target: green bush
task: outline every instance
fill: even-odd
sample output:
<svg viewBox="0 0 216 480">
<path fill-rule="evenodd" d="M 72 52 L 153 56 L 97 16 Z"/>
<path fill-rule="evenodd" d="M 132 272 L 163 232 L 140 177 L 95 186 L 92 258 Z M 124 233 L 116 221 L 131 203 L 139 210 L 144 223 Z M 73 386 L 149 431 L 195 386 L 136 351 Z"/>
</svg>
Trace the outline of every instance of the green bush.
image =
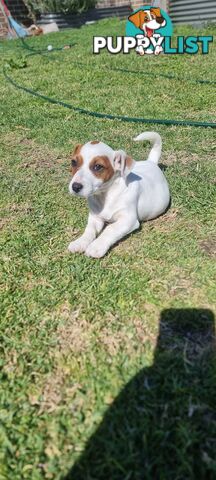
<svg viewBox="0 0 216 480">
<path fill-rule="evenodd" d="M 29 11 L 35 14 L 48 13 L 76 13 L 85 11 L 95 6 L 97 0 L 40 0 L 27 0 L 25 3 L 27 4 Z"/>
</svg>

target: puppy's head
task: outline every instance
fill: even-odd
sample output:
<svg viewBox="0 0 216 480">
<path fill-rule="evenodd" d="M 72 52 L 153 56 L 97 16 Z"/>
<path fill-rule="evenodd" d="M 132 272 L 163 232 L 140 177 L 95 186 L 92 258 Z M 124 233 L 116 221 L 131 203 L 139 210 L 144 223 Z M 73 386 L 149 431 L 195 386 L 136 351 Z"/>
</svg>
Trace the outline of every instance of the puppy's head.
<svg viewBox="0 0 216 480">
<path fill-rule="evenodd" d="M 88 197 L 92 195 L 97 194 L 108 189 L 114 179 L 120 175 L 127 176 L 130 171 L 133 167 L 134 161 L 123 150 L 115 151 L 110 147 L 102 142 L 94 141 L 86 143 L 85 145 L 77 145 L 74 150 L 71 161 L 72 179 L 69 185 L 69 193 L 83 197 Z"/>
<path fill-rule="evenodd" d="M 151 8 L 148 10 L 140 10 L 133 14 L 128 17 L 129 20 L 138 28 L 145 31 L 149 37 L 153 35 L 154 31 L 166 25 L 166 21 L 162 15 L 160 8 Z"/>
</svg>

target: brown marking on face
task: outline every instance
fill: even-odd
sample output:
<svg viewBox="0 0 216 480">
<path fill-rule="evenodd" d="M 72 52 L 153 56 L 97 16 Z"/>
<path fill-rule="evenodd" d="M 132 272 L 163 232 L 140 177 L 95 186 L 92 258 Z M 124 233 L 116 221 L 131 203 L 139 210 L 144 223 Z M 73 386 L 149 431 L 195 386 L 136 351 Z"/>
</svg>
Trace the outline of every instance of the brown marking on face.
<svg viewBox="0 0 216 480">
<path fill-rule="evenodd" d="M 156 21 L 160 24 L 162 24 L 164 20 L 163 16 L 162 16 L 160 8 L 150 8 L 150 13 L 155 17 Z"/>
<path fill-rule="evenodd" d="M 101 142 L 94 140 L 96 141 L 94 141 L 89 142 L 93 145 L 100 143 Z"/>
<path fill-rule="evenodd" d="M 126 158 L 125 162 L 125 166 L 129 169 L 131 169 L 133 165 L 134 161 L 133 161 L 132 157 L 131 157 L 127 155 Z"/>
<path fill-rule="evenodd" d="M 128 17 L 129 21 L 131 21 L 136 27 L 137 28 L 142 29 L 142 25 L 148 21 L 149 21 L 148 15 L 143 10 L 139 10 L 139 11 L 134 14 L 133 14 Z"/>
<path fill-rule="evenodd" d="M 100 155 L 102 156 L 97 156 L 92 159 L 90 163 L 89 167 L 92 172 L 96 177 L 102 179 L 104 183 L 111 179 L 114 174 L 114 170 L 109 159 L 106 155 Z M 99 170 L 94 170 L 95 165 L 100 165 L 104 167 Z"/>
<path fill-rule="evenodd" d="M 71 169 L 70 169 L 72 174 L 72 178 L 74 176 L 76 172 L 80 169 L 83 164 L 83 157 L 80 155 L 73 155 L 71 159 Z"/>
<path fill-rule="evenodd" d="M 83 163 L 83 158 L 80 154 L 81 149 L 83 145 L 81 144 L 77 144 L 75 147 L 70 159 L 71 161 L 71 169 L 72 177 L 74 176 L 76 172 L 80 169 Z M 72 164 L 75 163 L 74 165 Z"/>
<path fill-rule="evenodd" d="M 79 154 L 81 149 L 83 145 L 84 144 L 77 144 L 75 147 L 73 152 L 72 155 L 74 155 L 74 156 Z"/>
</svg>

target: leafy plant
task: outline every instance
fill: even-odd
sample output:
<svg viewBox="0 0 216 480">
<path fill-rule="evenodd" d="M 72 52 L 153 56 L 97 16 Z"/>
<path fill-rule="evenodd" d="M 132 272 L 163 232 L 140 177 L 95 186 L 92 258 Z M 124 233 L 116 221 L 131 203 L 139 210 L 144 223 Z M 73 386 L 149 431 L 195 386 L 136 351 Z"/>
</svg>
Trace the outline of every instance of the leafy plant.
<svg viewBox="0 0 216 480">
<path fill-rule="evenodd" d="M 27 4 L 29 11 L 36 14 L 51 13 L 77 13 L 81 12 L 86 11 L 90 8 L 94 7 L 96 3 L 96 0 L 46 0 L 48 1 L 42 0 L 26 0 L 25 3 Z"/>
</svg>

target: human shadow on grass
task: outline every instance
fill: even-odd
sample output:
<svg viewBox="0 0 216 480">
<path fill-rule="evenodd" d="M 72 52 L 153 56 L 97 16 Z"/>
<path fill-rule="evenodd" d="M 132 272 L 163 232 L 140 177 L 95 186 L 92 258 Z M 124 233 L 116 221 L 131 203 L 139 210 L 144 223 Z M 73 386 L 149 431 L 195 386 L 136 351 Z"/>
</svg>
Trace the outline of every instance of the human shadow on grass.
<svg viewBox="0 0 216 480">
<path fill-rule="evenodd" d="M 159 332 L 153 365 L 140 371 L 123 389 L 107 411 L 101 424 L 88 442 L 84 452 L 63 480 L 211 480 L 216 479 L 216 384 L 215 343 L 215 329 L 213 313 L 207 309 L 168 309 L 161 313 Z"/>
</svg>

